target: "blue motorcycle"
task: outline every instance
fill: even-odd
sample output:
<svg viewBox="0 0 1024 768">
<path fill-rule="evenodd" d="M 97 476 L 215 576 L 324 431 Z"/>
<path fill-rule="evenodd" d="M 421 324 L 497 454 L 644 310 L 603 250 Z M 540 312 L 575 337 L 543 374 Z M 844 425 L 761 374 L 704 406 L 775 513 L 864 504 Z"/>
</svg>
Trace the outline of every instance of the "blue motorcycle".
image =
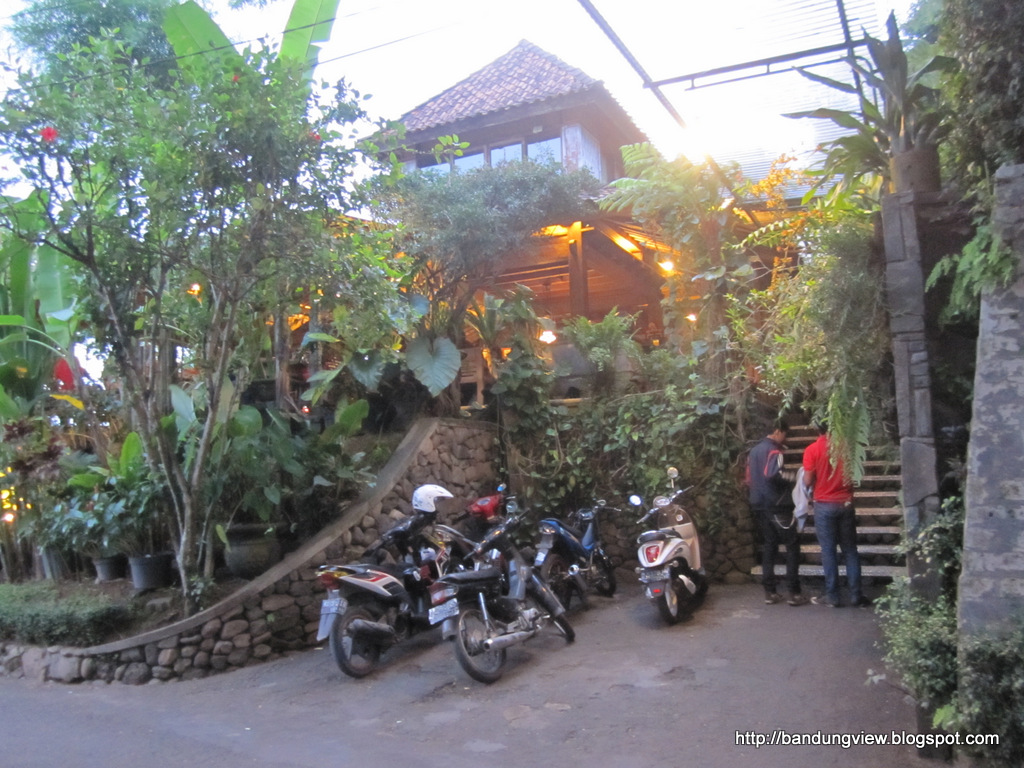
<svg viewBox="0 0 1024 768">
<path fill-rule="evenodd" d="M 591 507 L 583 508 L 571 514 L 566 522 L 553 518 L 542 519 L 539 524 L 540 541 L 537 547 L 534 565 L 540 569 L 541 575 L 565 607 L 569 607 L 573 594 L 577 594 L 583 606 L 587 606 L 587 593 L 591 587 L 600 595 L 611 596 L 615 593 L 617 585 L 613 566 L 603 547 L 600 535 L 599 516 L 601 512 L 618 510 L 599 500 Z"/>
</svg>

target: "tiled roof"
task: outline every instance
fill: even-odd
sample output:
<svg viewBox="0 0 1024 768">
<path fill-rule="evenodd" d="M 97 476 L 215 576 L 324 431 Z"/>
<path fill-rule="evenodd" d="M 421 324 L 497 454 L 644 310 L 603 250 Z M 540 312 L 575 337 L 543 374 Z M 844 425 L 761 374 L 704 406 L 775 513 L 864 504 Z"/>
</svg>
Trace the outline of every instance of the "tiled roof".
<svg viewBox="0 0 1024 768">
<path fill-rule="evenodd" d="M 600 82 L 523 39 L 509 52 L 428 101 L 405 114 L 401 119 L 409 132 L 427 130 L 463 119 L 470 118 L 588 90 L 596 86 L 604 90 Z"/>
</svg>

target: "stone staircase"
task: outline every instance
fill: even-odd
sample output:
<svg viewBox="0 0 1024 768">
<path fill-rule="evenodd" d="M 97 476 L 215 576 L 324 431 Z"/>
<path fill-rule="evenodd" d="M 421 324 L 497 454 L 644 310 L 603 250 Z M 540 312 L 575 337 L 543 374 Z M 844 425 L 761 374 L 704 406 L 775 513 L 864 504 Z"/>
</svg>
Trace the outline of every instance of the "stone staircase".
<svg viewBox="0 0 1024 768">
<path fill-rule="evenodd" d="M 863 578 L 888 580 L 905 573 L 905 560 L 897 551 L 903 527 L 903 515 L 900 501 L 901 479 L 899 461 L 883 458 L 883 449 L 869 449 L 869 458 L 865 465 L 865 474 L 855 492 L 858 544 Z M 821 552 L 815 533 L 812 514 L 801 535 L 801 556 L 800 575 L 807 577 L 822 577 Z M 795 471 L 801 464 L 804 449 L 818 437 L 812 426 L 791 426 L 785 456 L 786 467 Z M 780 548 L 775 567 L 776 576 L 785 577 L 784 548 Z M 753 576 L 760 576 L 763 570 L 758 564 L 751 572 Z M 845 576 L 845 567 L 840 553 L 840 575 Z"/>
</svg>

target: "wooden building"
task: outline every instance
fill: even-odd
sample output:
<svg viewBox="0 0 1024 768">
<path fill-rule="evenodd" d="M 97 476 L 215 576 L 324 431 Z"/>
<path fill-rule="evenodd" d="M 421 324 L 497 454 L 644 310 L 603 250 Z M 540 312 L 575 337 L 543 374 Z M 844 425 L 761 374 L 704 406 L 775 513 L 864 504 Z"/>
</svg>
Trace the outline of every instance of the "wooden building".
<svg viewBox="0 0 1024 768">
<path fill-rule="evenodd" d="M 406 127 L 406 152 L 400 156 L 408 171 L 428 169 L 442 173 L 522 160 L 555 160 L 568 170 L 588 169 L 603 185 L 622 176 L 621 146 L 648 140 L 601 83 L 525 40 L 503 56 L 399 118 Z M 507 260 L 495 282 L 495 291 L 521 283 L 535 292 L 537 312 L 558 322 L 577 315 L 600 321 L 614 306 L 625 314 L 641 313 L 638 328 L 641 340 L 656 337 L 661 331 L 660 303 L 664 278 L 658 263 L 665 261 L 667 249 L 652 240 L 626 218 L 597 213 L 590 220 L 549 227 L 537 234 L 535 246 Z M 439 165 L 432 151 L 440 136 L 456 135 L 469 145 L 461 156 Z"/>
</svg>

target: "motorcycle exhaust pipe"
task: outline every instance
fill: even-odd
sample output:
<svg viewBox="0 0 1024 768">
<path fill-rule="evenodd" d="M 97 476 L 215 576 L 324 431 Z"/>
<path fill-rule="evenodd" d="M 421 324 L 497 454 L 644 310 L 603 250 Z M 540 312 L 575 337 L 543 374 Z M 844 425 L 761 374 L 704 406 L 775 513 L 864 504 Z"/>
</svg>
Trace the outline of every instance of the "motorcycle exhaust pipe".
<svg viewBox="0 0 1024 768">
<path fill-rule="evenodd" d="M 536 635 L 537 630 L 529 630 L 515 632 L 484 640 L 482 645 L 486 651 L 493 651 L 500 650 L 525 641 Z"/>
<path fill-rule="evenodd" d="M 397 638 L 393 627 L 385 623 L 368 621 L 363 619 L 354 619 L 349 626 L 352 633 L 358 635 L 381 641 L 393 641 Z"/>
</svg>

